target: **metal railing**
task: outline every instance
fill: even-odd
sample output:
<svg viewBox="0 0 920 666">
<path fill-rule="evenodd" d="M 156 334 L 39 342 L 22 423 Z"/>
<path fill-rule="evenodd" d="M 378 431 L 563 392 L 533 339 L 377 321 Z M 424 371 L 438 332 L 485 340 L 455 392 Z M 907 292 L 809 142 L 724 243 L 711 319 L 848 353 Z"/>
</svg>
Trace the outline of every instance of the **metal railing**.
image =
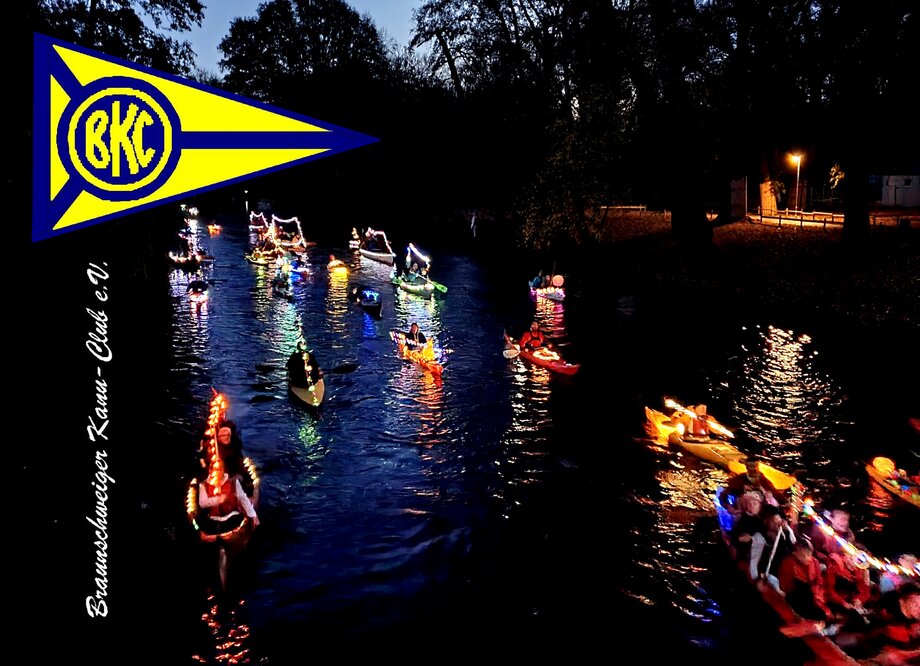
<svg viewBox="0 0 920 666">
<path fill-rule="evenodd" d="M 838 213 L 811 211 L 783 210 L 764 209 L 758 208 L 757 214 L 748 214 L 747 218 L 752 222 L 780 226 L 792 224 L 801 228 L 812 227 L 820 227 L 825 229 L 830 225 L 838 227 L 843 225 L 845 215 Z M 916 228 L 920 228 L 920 216 L 899 214 L 870 213 L 870 225 L 875 226 L 882 226 Z"/>
</svg>

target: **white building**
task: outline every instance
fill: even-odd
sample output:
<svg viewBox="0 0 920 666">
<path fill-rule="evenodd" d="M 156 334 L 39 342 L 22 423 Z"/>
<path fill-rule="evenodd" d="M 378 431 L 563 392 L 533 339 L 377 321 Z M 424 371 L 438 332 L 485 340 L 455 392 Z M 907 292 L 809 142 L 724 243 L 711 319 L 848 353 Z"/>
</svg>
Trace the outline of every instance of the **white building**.
<svg viewBox="0 0 920 666">
<path fill-rule="evenodd" d="M 880 203 L 884 206 L 903 207 L 920 207 L 920 175 L 890 175 L 882 177 L 881 199 Z"/>
</svg>

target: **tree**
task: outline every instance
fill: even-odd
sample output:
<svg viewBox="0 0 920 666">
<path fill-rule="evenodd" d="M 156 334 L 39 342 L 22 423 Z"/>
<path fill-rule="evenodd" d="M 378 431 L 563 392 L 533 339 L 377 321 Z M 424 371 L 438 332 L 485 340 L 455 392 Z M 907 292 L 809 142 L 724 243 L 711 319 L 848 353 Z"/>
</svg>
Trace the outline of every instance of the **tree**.
<svg viewBox="0 0 920 666">
<path fill-rule="evenodd" d="M 37 0 L 36 31 L 154 68 L 182 75 L 190 75 L 194 66 L 194 54 L 189 43 L 161 34 L 160 30 L 184 32 L 201 25 L 204 7 L 199 0 L 64 0 Z M 152 29 L 145 22 L 144 17 L 154 24 Z"/>
<path fill-rule="evenodd" d="M 225 54 L 219 65 L 226 71 L 225 81 L 230 88 L 239 93 L 280 104 L 288 103 L 306 97 L 305 85 L 317 88 L 329 88 L 332 81 L 344 89 L 348 83 L 357 86 L 385 77 L 388 65 L 385 46 L 370 17 L 361 16 L 342 0 L 273 0 L 259 6 L 257 17 L 233 19 L 229 33 L 218 47 Z"/>
</svg>

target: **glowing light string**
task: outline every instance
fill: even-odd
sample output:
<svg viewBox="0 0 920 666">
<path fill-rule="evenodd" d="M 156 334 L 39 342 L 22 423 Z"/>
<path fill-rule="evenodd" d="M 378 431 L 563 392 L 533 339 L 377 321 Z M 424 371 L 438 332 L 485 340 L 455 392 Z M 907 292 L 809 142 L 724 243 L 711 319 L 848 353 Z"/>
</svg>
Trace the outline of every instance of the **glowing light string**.
<svg viewBox="0 0 920 666">
<path fill-rule="evenodd" d="M 306 341 L 302 335 L 298 341 L 298 346 L 302 344 L 305 351 L 301 354 L 303 361 L 308 386 L 307 387 L 308 392 L 309 390 L 311 402 L 315 408 L 319 405 L 319 401 L 316 395 L 316 388 L 312 379 L 311 372 L 313 369 L 309 359 L 309 351 L 307 347 Z"/>
<path fill-rule="evenodd" d="M 858 563 L 867 564 L 878 570 L 883 570 L 893 574 L 915 577 L 920 577 L 920 563 L 916 564 L 911 568 L 874 557 L 866 551 L 859 548 L 839 535 L 814 509 L 812 500 L 806 498 L 802 507 L 802 513 L 813 521 L 825 535 L 832 537 L 840 547 Z"/>
<path fill-rule="evenodd" d="M 552 300 L 561 301 L 565 299 L 565 290 L 560 287 L 550 286 L 548 287 L 543 287 L 532 289 L 537 296 Z"/>
<path fill-rule="evenodd" d="M 223 464 L 219 451 L 219 444 L 217 439 L 219 424 L 224 421 L 227 406 L 227 402 L 223 395 L 214 391 L 215 395 L 210 404 L 210 410 L 208 420 L 208 428 L 204 434 L 208 437 L 209 469 L 207 481 L 216 494 L 222 483 L 224 471 Z"/>
<path fill-rule="evenodd" d="M 426 263 L 430 268 L 431 262 L 431 258 L 425 255 L 417 248 L 410 242 L 407 249 L 421 260 Z"/>
<path fill-rule="evenodd" d="M 389 253 L 395 258 L 395 252 L 393 252 L 392 248 L 388 239 L 385 232 L 368 227 L 366 233 L 368 233 L 375 237 L 382 237 L 385 244 Z"/>
<path fill-rule="evenodd" d="M 208 467 L 208 474 L 206 481 L 214 494 L 219 493 L 225 471 L 224 465 L 219 452 L 219 444 L 217 440 L 218 427 L 226 420 L 227 400 L 223 395 L 212 389 L 214 396 L 210 404 L 209 414 L 207 422 L 208 427 L 204 434 L 207 439 Z M 186 496 L 186 510 L 192 525 L 196 531 L 202 530 L 196 519 L 199 510 L 198 503 L 199 485 L 197 479 L 192 479 L 189 485 Z M 260 480 L 252 460 L 247 456 L 243 461 L 243 465 L 249 475 L 253 485 L 253 497 L 257 497 Z M 222 536 L 229 537 L 240 531 L 244 525 L 240 525 Z"/>
<path fill-rule="evenodd" d="M 249 225 L 251 229 L 265 229 L 268 225 L 268 223 L 263 212 L 255 213 L 253 210 L 250 214 L 250 220 Z M 262 223 L 257 225 L 252 223 L 256 220 L 260 221 Z"/>
<path fill-rule="evenodd" d="M 300 237 L 299 245 L 306 247 L 306 245 L 301 223 L 297 216 L 287 219 L 283 219 L 273 214 L 272 217 L 272 224 L 278 231 L 282 231 L 278 225 L 287 224 L 292 222 L 296 223 L 299 237 Z"/>
</svg>

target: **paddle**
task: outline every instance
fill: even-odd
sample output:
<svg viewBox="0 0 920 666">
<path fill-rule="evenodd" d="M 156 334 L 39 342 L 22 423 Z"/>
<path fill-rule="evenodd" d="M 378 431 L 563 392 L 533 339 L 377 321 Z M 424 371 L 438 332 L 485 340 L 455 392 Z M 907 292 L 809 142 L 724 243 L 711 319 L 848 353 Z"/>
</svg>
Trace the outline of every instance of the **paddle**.
<svg viewBox="0 0 920 666">
<path fill-rule="evenodd" d="M 426 277 L 426 278 L 435 288 L 443 293 L 447 293 L 448 289 L 445 285 L 439 283 Z"/>
<path fill-rule="evenodd" d="M 513 343 L 512 339 L 508 335 L 506 331 L 503 331 L 503 338 L 507 347 L 502 353 L 505 358 L 510 359 L 516 358 L 520 353 L 520 349 Z"/>
</svg>

